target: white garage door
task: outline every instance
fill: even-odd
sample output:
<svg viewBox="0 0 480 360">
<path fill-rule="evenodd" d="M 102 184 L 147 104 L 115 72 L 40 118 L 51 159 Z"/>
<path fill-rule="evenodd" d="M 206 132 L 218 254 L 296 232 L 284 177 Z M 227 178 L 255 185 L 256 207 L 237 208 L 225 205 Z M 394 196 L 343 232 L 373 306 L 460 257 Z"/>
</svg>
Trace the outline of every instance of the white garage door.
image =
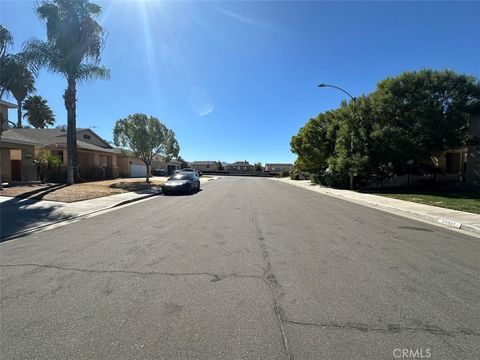
<svg viewBox="0 0 480 360">
<path fill-rule="evenodd" d="M 145 164 L 131 164 L 131 177 L 146 177 L 146 168 Z"/>
</svg>

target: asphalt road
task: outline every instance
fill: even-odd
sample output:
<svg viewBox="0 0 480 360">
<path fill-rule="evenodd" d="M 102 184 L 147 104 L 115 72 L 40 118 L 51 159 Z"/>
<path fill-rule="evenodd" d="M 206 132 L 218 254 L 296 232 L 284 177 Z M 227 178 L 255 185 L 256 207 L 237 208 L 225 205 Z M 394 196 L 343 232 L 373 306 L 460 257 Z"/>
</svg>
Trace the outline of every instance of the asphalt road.
<svg viewBox="0 0 480 360">
<path fill-rule="evenodd" d="M 68 225 L 1 244 L 1 331 L 0 354 L 2 359 L 203 359 L 405 359 L 405 348 L 410 358 L 477 360 L 480 354 L 480 239 L 467 236 L 267 179 L 229 177 L 210 182 L 197 194 L 190 196 L 157 197 Z"/>
</svg>

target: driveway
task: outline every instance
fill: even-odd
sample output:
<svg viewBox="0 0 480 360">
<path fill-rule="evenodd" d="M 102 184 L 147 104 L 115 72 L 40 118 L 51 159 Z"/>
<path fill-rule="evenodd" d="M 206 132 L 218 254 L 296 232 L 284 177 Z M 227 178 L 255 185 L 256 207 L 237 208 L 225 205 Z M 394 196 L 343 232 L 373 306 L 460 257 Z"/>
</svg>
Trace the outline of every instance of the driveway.
<svg viewBox="0 0 480 360">
<path fill-rule="evenodd" d="M 227 177 L 204 184 L 202 191 L 192 196 L 158 197 L 65 226 L 1 244 L 1 357 L 7 359 L 331 359 L 395 359 L 403 348 L 434 359 L 477 359 L 480 352 L 480 243 L 478 239 L 267 179 Z"/>
</svg>

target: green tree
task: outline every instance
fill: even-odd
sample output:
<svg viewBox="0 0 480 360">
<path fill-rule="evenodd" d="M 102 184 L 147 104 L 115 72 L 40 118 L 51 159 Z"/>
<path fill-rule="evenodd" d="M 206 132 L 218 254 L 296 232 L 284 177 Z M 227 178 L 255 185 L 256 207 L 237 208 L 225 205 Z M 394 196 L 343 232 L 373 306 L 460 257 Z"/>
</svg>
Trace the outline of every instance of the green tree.
<svg viewBox="0 0 480 360">
<path fill-rule="evenodd" d="M 29 93 L 35 92 L 35 80 L 33 74 L 29 69 L 26 63 L 22 57 L 17 55 L 18 56 L 8 56 L 2 70 L 2 81 L 5 85 L 5 89 L 13 95 L 17 102 L 17 128 L 22 128 L 22 114 L 23 102 Z"/>
<path fill-rule="evenodd" d="M 105 79 L 109 77 L 109 71 L 104 67 L 99 65 L 101 52 L 104 44 L 104 32 L 101 26 L 94 19 L 101 14 L 101 7 L 86 0 L 44 0 L 36 9 L 37 14 L 41 19 L 46 21 L 47 35 L 47 41 L 42 41 L 37 39 L 29 41 L 26 45 L 24 51 L 28 60 L 38 68 L 45 67 L 50 71 L 62 74 L 67 79 L 67 88 L 63 96 L 67 113 L 67 155 L 68 161 L 67 184 L 74 184 L 74 174 L 78 173 L 76 139 L 76 92 L 77 82 L 92 79 Z"/>
<path fill-rule="evenodd" d="M 3 95 L 6 90 L 5 85 L 4 78 L 3 74 L 5 66 L 5 61 L 7 48 L 13 44 L 13 38 L 11 34 L 4 26 L 0 24 L 0 101 L 3 97 Z M 1 136 L 5 126 L 9 127 L 8 126 L 4 117 L 3 113 L 0 113 L 0 142 L 1 140 Z M 0 156 L 0 190 L 3 190 L 2 171 L 1 165 L 2 161 Z"/>
<path fill-rule="evenodd" d="M 60 158 L 56 156 L 52 156 L 49 150 L 43 149 L 34 155 L 30 155 L 29 158 L 32 158 L 34 162 L 37 167 L 41 182 L 44 183 L 48 181 L 48 170 L 52 167 L 59 167 L 62 162 Z"/>
<path fill-rule="evenodd" d="M 54 115 L 51 109 L 48 105 L 46 100 L 40 96 L 36 95 L 27 98 L 24 103 L 23 108 L 26 112 L 24 116 L 33 127 L 43 129 L 49 125 L 53 125 L 55 121 Z"/>
<path fill-rule="evenodd" d="M 467 145 L 469 123 L 474 115 L 479 113 L 480 105 L 480 82 L 474 77 L 456 73 L 450 70 L 439 71 L 429 70 L 422 70 L 417 72 L 405 72 L 394 78 L 387 78 L 379 83 L 374 94 L 376 99 L 378 118 L 378 123 L 399 128 L 404 135 L 405 139 L 410 139 L 410 146 L 404 148 L 404 163 L 412 159 L 418 169 L 427 164 L 432 153 L 439 153 L 450 147 Z"/>
<path fill-rule="evenodd" d="M 7 48 L 13 44 L 13 38 L 10 32 L 4 26 L 0 24 L 0 57 L 6 56 L 6 52 Z"/>
<path fill-rule="evenodd" d="M 374 176 L 382 181 L 386 178 L 411 172 L 422 173 L 430 173 L 437 171 L 431 158 L 449 148 L 469 145 L 468 134 L 469 125 L 480 112 L 480 85 L 476 78 L 447 70 L 443 71 L 423 70 L 416 72 L 405 72 L 394 78 L 388 78 L 380 82 L 374 92 L 368 95 L 357 97 L 355 102 L 342 102 L 339 108 L 320 114 L 316 119 L 310 119 L 291 140 L 291 150 L 298 156 L 295 165 L 296 169 L 312 172 L 328 170 L 329 177 L 336 186 L 347 186 L 350 170 L 356 175 L 357 181 L 364 181 Z"/>
<path fill-rule="evenodd" d="M 219 171 L 223 171 L 224 169 L 224 167 L 221 161 L 219 159 L 217 162 L 217 167 Z"/>
<path fill-rule="evenodd" d="M 295 166 L 298 170 L 318 173 L 325 170 L 328 166 L 328 158 L 333 155 L 335 150 L 336 134 L 338 130 L 337 118 L 335 112 L 331 111 L 330 112 L 322 113 L 315 118 L 310 119 L 305 126 L 300 129 L 297 135 L 293 136 L 290 143 L 291 151 L 298 156 Z"/>
<path fill-rule="evenodd" d="M 263 171 L 263 167 L 261 162 L 258 162 L 254 164 L 254 171 L 259 171 L 257 172 Z"/>
<path fill-rule="evenodd" d="M 3 95 L 6 90 L 6 86 L 7 84 L 5 74 L 6 61 L 8 58 L 7 51 L 8 47 L 13 45 L 13 38 L 11 34 L 4 26 L 0 24 L 0 99 L 2 99 Z"/>
<path fill-rule="evenodd" d="M 187 161 L 185 161 L 180 155 L 179 157 L 178 155 L 177 160 L 181 162 L 181 168 L 186 168 L 190 167 Z"/>
<path fill-rule="evenodd" d="M 172 158 L 178 156 L 179 150 L 179 146 L 173 131 L 169 129 L 156 118 L 142 114 L 135 114 L 123 119 L 117 120 L 114 130 L 114 142 L 116 146 L 120 146 L 128 148 L 135 156 L 140 158 L 145 163 L 147 172 L 146 182 L 149 183 L 151 163 L 154 156 L 159 155 L 165 158 L 167 162 Z"/>
</svg>

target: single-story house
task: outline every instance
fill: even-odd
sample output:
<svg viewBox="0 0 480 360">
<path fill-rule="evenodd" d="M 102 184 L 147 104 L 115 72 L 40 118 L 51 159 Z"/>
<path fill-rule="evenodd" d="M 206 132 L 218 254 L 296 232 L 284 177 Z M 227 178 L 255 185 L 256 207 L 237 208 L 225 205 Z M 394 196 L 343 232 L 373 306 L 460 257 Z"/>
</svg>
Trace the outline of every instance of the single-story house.
<svg viewBox="0 0 480 360">
<path fill-rule="evenodd" d="M 293 164 L 281 163 L 273 164 L 275 163 L 268 163 L 266 164 L 265 165 L 265 171 L 268 171 L 276 173 L 280 173 L 284 171 L 291 171 L 293 168 Z"/>
<path fill-rule="evenodd" d="M 233 173 L 246 173 L 253 172 L 254 170 L 254 166 L 250 164 L 246 161 L 237 161 L 237 162 L 230 164 L 227 165 L 226 168 L 227 171 Z"/>
<path fill-rule="evenodd" d="M 53 129 L 11 128 L 2 132 L 0 149 L 2 162 L 2 175 L 3 181 L 28 181 L 37 180 L 37 171 L 34 161 L 34 155 L 42 151 L 46 151 L 60 159 L 61 163 L 60 167 L 55 170 L 54 174 L 57 181 L 62 181 L 66 179 L 67 161 L 67 133 L 65 129 Z M 77 157 L 80 177 L 87 180 L 113 178 L 118 177 L 117 154 L 109 144 L 90 129 L 77 129 Z"/>
<path fill-rule="evenodd" d="M 194 161 L 189 163 L 191 168 L 204 172 L 213 171 L 220 171 L 217 161 Z"/>
</svg>

